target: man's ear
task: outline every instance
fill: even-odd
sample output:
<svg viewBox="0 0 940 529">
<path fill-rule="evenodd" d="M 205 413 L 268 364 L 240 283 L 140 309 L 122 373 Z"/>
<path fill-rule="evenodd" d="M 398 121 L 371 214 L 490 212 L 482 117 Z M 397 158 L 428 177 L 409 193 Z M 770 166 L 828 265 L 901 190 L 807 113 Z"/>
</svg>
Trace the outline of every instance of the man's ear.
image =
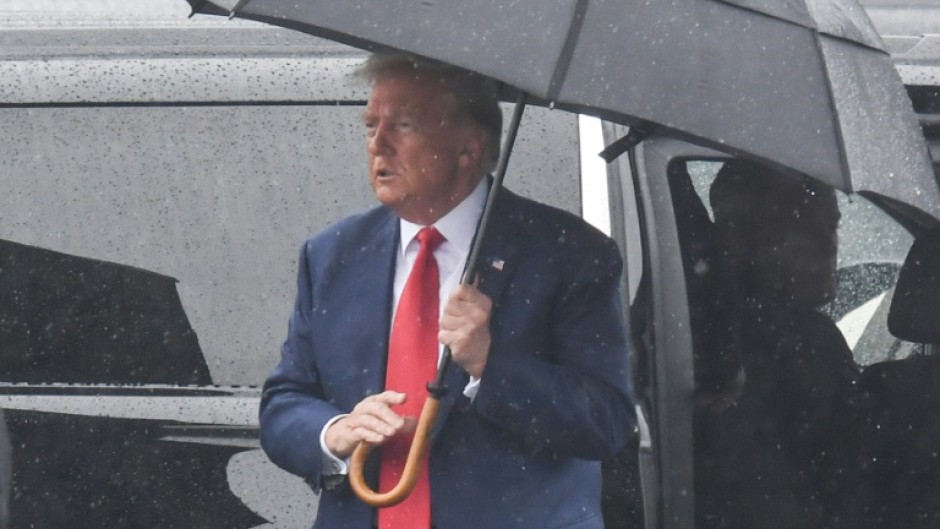
<svg viewBox="0 0 940 529">
<path fill-rule="evenodd" d="M 464 168 L 480 167 L 484 166 L 483 161 L 485 142 L 485 135 L 482 130 L 476 127 L 468 127 L 462 141 L 459 152 L 459 164 Z"/>
</svg>

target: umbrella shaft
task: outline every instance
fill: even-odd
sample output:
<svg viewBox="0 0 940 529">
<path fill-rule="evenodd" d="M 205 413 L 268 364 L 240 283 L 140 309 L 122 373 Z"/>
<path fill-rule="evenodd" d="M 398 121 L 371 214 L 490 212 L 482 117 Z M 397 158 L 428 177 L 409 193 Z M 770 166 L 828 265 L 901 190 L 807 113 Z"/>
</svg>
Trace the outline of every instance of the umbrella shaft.
<svg viewBox="0 0 940 529">
<path fill-rule="evenodd" d="M 461 284 L 466 285 L 472 284 L 476 276 L 481 248 L 498 192 L 502 185 L 508 165 L 509 158 L 515 141 L 527 99 L 527 93 L 522 92 L 516 103 L 508 131 L 502 147 L 493 182 L 477 228 L 472 247 L 465 266 Z M 452 358 L 451 348 L 445 345 L 439 364 L 435 380 L 427 386 L 429 393 L 440 399 L 445 392 L 444 380 Z"/>
</svg>

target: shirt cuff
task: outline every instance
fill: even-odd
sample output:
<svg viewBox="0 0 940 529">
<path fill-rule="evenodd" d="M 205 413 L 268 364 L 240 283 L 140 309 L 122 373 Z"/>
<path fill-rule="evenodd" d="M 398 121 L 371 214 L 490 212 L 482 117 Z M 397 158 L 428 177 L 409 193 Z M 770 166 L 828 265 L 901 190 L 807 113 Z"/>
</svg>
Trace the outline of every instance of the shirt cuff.
<svg viewBox="0 0 940 529">
<path fill-rule="evenodd" d="M 463 391 L 463 395 L 472 401 L 473 401 L 477 394 L 479 390 L 481 379 L 476 377 L 471 376 L 469 382 L 465 387 Z"/>
<path fill-rule="evenodd" d="M 326 445 L 325 438 L 326 432 L 330 426 L 340 419 L 349 415 L 347 414 L 341 414 L 329 420 L 320 432 L 319 440 L 322 456 L 322 469 L 321 474 L 325 476 L 332 475 L 343 475 L 348 474 L 348 460 L 340 459 L 330 452 Z"/>
</svg>

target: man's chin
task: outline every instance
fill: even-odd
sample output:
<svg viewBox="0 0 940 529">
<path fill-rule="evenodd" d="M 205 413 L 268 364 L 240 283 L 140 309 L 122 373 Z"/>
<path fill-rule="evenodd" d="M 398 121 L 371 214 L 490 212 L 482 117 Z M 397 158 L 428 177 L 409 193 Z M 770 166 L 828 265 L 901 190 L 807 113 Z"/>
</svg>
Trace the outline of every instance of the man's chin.
<svg viewBox="0 0 940 529">
<path fill-rule="evenodd" d="M 381 204 L 394 209 L 396 205 L 397 207 L 403 202 L 403 198 L 402 194 L 389 189 L 385 186 L 373 186 L 376 198 Z"/>
<path fill-rule="evenodd" d="M 373 178 L 371 182 L 373 190 L 378 201 L 385 205 L 390 205 L 396 202 L 400 202 L 405 194 L 394 185 L 394 181 L 388 178 Z"/>
<path fill-rule="evenodd" d="M 378 202 L 392 210 L 400 217 L 410 220 L 409 209 L 409 202 L 406 195 L 393 189 L 383 186 L 374 186 L 374 191 Z"/>
</svg>

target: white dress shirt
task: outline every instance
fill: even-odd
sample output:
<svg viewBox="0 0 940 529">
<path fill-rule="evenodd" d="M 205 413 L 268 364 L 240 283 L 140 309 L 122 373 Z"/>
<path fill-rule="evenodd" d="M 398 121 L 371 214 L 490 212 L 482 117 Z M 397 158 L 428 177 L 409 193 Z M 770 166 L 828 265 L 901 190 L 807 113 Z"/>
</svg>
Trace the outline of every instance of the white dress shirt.
<svg viewBox="0 0 940 529">
<path fill-rule="evenodd" d="M 433 225 L 444 237 L 444 241 L 434 252 L 440 274 L 439 309 L 442 312 L 450 294 L 459 284 L 465 263 L 469 254 L 472 241 L 487 198 L 488 179 L 484 178 L 467 198 Z M 393 304 L 395 311 L 407 280 L 416 259 L 420 244 L 416 239 L 417 233 L 426 226 L 415 224 L 400 218 L 400 239 L 396 256 L 395 273 L 393 291 L 394 295 Z M 323 457 L 323 475 L 347 474 L 348 470 L 348 462 L 333 455 L 327 448 L 325 442 L 325 433 L 332 424 L 347 414 L 335 416 L 321 430 L 319 442 Z M 462 393 L 472 400 L 478 391 L 480 380 L 472 377 Z M 443 352 L 443 344 L 439 349 L 439 354 Z M 393 310 L 392 321 L 395 315 Z"/>
</svg>

